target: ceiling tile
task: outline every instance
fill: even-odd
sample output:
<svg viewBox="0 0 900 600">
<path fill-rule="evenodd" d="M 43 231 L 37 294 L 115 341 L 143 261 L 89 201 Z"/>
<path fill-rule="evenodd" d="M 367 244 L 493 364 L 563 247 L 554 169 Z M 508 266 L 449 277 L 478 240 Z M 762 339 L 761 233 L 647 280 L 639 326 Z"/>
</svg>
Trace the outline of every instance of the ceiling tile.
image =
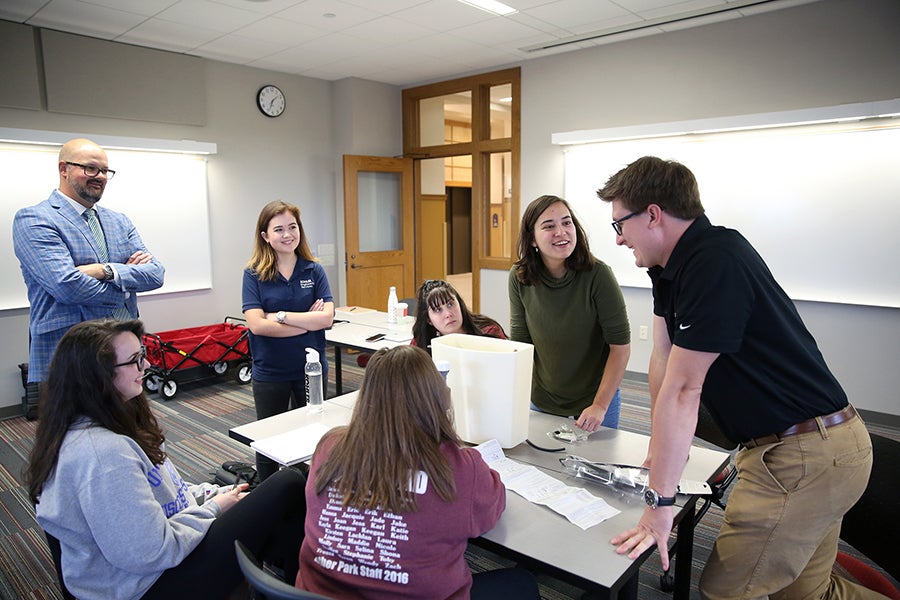
<svg viewBox="0 0 900 600">
<path fill-rule="evenodd" d="M 232 34 L 227 34 L 193 49 L 192 54 L 216 60 L 241 64 L 245 64 L 257 59 L 265 57 L 287 49 L 288 45 L 250 38 Z"/>
<path fill-rule="evenodd" d="M 117 37 L 116 41 L 163 49 L 172 51 L 185 52 L 202 45 L 222 36 L 220 32 L 193 25 L 174 23 L 153 19 L 149 19 L 122 35 Z"/>
<path fill-rule="evenodd" d="M 278 17 L 329 31 L 338 31 L 373 20 L 381 16 L 379 13 L 362 7 L 334 0 L 307 0 L 307 1 L 277 13 Z"/>
<path fill-rule="evenodd" d="M 91 4 L 128 12 L 148 17 L 154 16 L 161 11 L 177 3 L 180 0 L 89 0 Z"/>
<path fill-rule="evenodd" d="M 453 0 L 0 0 L 0 17 L 36 26 L 190 54 L 287 73 L 298 73 L 330 80 L 351 76 L 404 85 L 507 66 L 535 58 L 796 5 L 819 0 L 767 0 L 764 4 L 740 8 L 748 0 L 504 0 L 519 11 L 504 18 Z M 621 32 L 583 41 L 578 37 L 622 29 Z M 556 43 L 560 44 L 548 49 L 524 50 Z M 717 15 L 701 16 L 720 11 L 725 6 L 730 11 Z M 684 20 L 685 14 L 699 16 Z"/>
<path fill-rule="evenodd" d="M 555 2 L 536 7 L 527 11 L 528 15 L 564 29 L 570 29 L 588 22 L 597 22 L 624 16 L 629 12 L 609 0 L 559 0 Z"/>
<path fill-rule="evenodd" d="M 382 44 L 386 41 L 392 43 L 407 43 L 434 34 L 435 30 L 423 27 L 413 23 L 388 16 L 384 16 L 341 30 L 344 34 Z"/>
<path fill-rule="evenodd" d="M 303 2 L 305 0 L 210 0 L 211 2 L 249 11 L 255 12 L 267 15 L 275 14 L 281 11 Z"/>
<path fill-rule="evenodd" d="M 266 17 L 239 30 L 239 34 L 245 37 L 267 41 L 276 41 L 292 45 L 296 45 L 316 39 L 328 34 L 326 30 L 316 28 L 300 23 L 280 18 L 276 17 Z"/>
<path fill-rule="evenodd" d="M 457 28 L 492 19 L 495 15 L 469 5 L 454 1 L 442 0 L 432 0 L 424 4 L 420 4 L 395 16 L 422 26 L 432 28 L 446 32 Z"/>
<path fill-rule="evenodd" d="M 189 25 L 202 23 L 205 28 L 226 33 L 233 32 L 239 28 L 261 19 L 262 15 L 251 11 L 234 8 L 207 0 L 181 0 L 181 1 L 162 11 L 155 16 L 160 20 Z"/>
<path fill-rule="evenodd" d="M 16 22 L 22 22 L 31 17 L 41 9 L 46 4 L 46 0 L 5 0 L 0 6 L 0 18 Z"/>
<path fill-rule="evenodd" d="M 49 28 L 66 32 L 92 36 L 105 39 L 111 39 L 127 31 L 144 20 L 142 16 L 130 13 L 75 0 L 53 0 L 27 21 L 31 25 Z"/>
</svg>

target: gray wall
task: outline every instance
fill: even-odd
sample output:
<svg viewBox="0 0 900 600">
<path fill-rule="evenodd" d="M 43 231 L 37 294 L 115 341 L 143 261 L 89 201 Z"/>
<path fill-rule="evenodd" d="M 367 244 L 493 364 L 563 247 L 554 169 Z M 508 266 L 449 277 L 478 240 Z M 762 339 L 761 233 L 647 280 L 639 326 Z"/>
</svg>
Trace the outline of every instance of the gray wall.
<svg viewBox="0 0 900 600">
<path fill-rule="evenodd" d="M 900 94 L 900 38 L 895 33 L 900 7 L 894 0 L 823 0 L 791 9 L 529 61 L 523 64 L 522 141 L 522 204 L 544 193 L 563 193 L 563 152 L 549 141 L 552 132 L 786 110 L 898 98 Z M 210 228 L 212 234 L 213 290 L 146 298 L 140 305 L 149 330 L 157 331 L 209 323 L 240 312 L 240 273 L 247 258 L 259 207 L 278 197 L 299 204 L 314 251 L 320 244 L 336 244 L 337 261 L 326 269 L 337 296 L 342 282 L 343 231 L 340 156 L 344 153 L 395 155 L 400 152 L 400 96 L 397 88 L 355 80 L 332 83 L 204 60 L 206 117 L 204 126 L 182 126 L 0 107 L 0 126 L 215 142 L 220 152 L 209 160 Z M 898 416 L 900 313 L 895 309 L 799 302 L 799 308 L 829 362 L 857 406 Z M 22 393 L 16 365 L 27 359 L 27 310 L 0 311 L 0 414 L 13 414 Z M 638 341 L 637 327 L 650 322 L 649 291 L 630 288 L 624 290 L 634 330 L 630 371 L 646 373 L 650 342 Z M 490 271 L 482 273 L 482 310 L 507 322 L 506 273 Z M 254 92 L 264 83 L 276 83 L 286 92 L 288 109 L 280 119 L 268 120 L 255 109 Z M 0 83 L 23 67 L 2 61 Z M 148 174 L 147 181 L 167 194 L 164 174 Z M 155 102 L 167 103 L 171 98 L 164 87 L 155 91 Z M 56 186 L 56 175 L 47 173 L 47 194 Z M 885 276 L 894 276 L 890 262 L 898 253 L 885 259 Z M 109 43 L 109 59 L 113 64 L 118 44 Z M 44 198 L 21 199 L 24 206 Z M 84 85 L 97 85 L 88 77 Z"/>
<path fill-rule="evenodd" d="M 218 151 L 208 162 L 209 205 L 213 286 L 210 290 L 145 297 L 138 303 L 148 331 L 161 331 L 218 322 L 228 315 L 241 315 L 241 273 L 249 255 L 259 208 L 275 198 L 298 204 L 313 253 L 322 244 L 338 245 L 339 228 L 336 181 L 340 181 L 340 152 L 392 155 L 399 153 L 401 134 L 399 87 L 354 80 L 336 83 L 205 60 L 202 65 L 205 125 L 187 126 L 6 108 L 0 108 L 0 127 L 181 140 L 186 139 L 217 143 Z M 27 361 L 28 310 L 0 311 L 0 415 L 17 414 L 23 393 L 17 364 Z M 281 117 L 272 120 L 261 115 L 255 104 L 255 92 L 265 83 L 276 83 L 286 93 L 287 109 Z M 147 173 L 146 185 L 158 187 L 158 194 L 178 193 L 167 186 L 165 173 Z M 165 104 L 184 99 L 160 85 L 153 92 L 152 103 Z M 335 295 L 340 295 L 339 260 L 325 267 Z M 106 64 L 115 64 L 121 44 L 97 41 L 107 48 Z M 46 196 L 58 185 L 57 174 L 46 173 Z M 0 69 L 0 82 L 16 65 L 4 60 Z M 362 93 L 369 101 L 367 112 L 357 108 Z M 22 206 L 40 202 L 44 197 L 19 199 Z M 96 78 L 82 78 L 85 86 L 99 87 Z M 137 71 L 133 75 L 136 86 L 143 75 Z M 168 64 L 169 56 L 162 56 L 159 64 Z M 152 252 L 154 240 L 144 239 Z"/>
<path fill-rule="evenodd" d="M 522 75 L 522 205 L 543 194 L 564 192 L 563 154 L 560 148 L 551 144 L 551 134 L 557 132 L 769 112 L 900 98 L 900 37 L 896 33 L 900 18 L 900 4 L 893 0 L 825 0 L 788 9 L 525 62 Z M 857 407 L 900 416 L 898 356 L 900 352 L 900 309 L 806 302 L 797 302 L 801 314 L 818 341 L 824 356 Z M 646 374 L 651 342 L 638 340 L 638 327 L 652 322 L 649 289 L 625 288 L 625 294 L 632 326 L 632 355 L 628 370 Z M 853 226 L 865 226 L 865 220 L 878 215 L 853 215 L 852 192 L 844 212 Z M 900 255 L 900 244 L 894 254 L 882 257 L 884 277 L 897 277 L 891 261 Z M 494 276 L 491 287 L 482 286 L 482 300 L 502 292 Z M 499 302 L 481 307 L 496 317 L 509 313 Z M 765 193 L 765 173 L 760 177 L 760 192 Z"/>
</svg>

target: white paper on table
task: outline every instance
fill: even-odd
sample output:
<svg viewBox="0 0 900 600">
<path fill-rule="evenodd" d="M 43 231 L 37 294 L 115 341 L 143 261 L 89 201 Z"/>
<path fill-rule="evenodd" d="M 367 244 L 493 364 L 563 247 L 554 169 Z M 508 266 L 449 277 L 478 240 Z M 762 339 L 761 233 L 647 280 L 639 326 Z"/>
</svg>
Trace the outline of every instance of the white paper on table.
<svg viewBox="0 0 900 600">
<path fill-rule="evenodd" d="M 383 340 L 388 341 L 400 343 L 412 341 L 413 337 L 411 333 L 407 333 L 394 331 L 386 334 Z"/>
<path fill-rule="evenodd" d="M 547 506 L 556 512 L 564 516 L 575 525 L 585 530 L 621 512 L 612 507 L 602 499 L 595 496 L 585 489 L 568 486 L 563 482 L 532 466 L 519 463 L 506 457 L 497 440 L 490 440 L 476 447 L 487 464 L 499 474 L 504 485 L 530 502 Z"/>
<path fill-rule="evenodd" d="M 321 423 L 313 423 L 284 433 L 254 441 L 250 445 L 254 450 L 283 465 L 287 466 L 308 460 L 312 456 L 319 441 L 331 428 Z"/>
</svg>

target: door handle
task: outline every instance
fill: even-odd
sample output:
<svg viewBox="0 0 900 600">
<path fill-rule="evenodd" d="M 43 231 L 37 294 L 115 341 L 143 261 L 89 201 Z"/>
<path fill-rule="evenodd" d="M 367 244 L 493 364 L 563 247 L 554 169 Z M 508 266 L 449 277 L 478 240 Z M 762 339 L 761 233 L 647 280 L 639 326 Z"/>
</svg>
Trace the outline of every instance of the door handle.
<svg viewBox="0 0 900 600">
<path fill-rule="evenodd" d="M 354 263 L 351 263 L 350 266 L 351 270 L 352 269 L 360 268 L 361 267 Z"/>
</svg>

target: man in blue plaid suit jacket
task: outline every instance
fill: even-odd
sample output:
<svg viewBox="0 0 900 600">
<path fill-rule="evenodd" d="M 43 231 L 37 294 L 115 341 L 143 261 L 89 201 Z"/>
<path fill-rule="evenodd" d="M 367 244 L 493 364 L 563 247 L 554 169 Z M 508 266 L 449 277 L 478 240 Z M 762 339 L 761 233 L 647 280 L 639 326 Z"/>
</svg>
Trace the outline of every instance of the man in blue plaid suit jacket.
<svg viewBox="0 0 900 600">
<path fill-rule="evenodd" d="M 148 252 L 130 219 L 123 214 L 96 205 L 114 171 L 109 169 L 106 151 L 86 138 L 68 141 L 61 149 L 58 162 L 59 186 L 46 201 L 17 211 L 13 224 L 13 242 L 27 288 L 30 307 L 30 338 L 28 382 L 44 381 L 53 353 L 60 339 L 71 326 L 82 321 L 105 317 L 134 318 L 138 316 L 136 293 L 162 287 L 165 267 Z M 94 208 L 100 225 L 97 232 L 105 241 L 97 237 L 89 224 L 87 210 Z"/>
</svg>

